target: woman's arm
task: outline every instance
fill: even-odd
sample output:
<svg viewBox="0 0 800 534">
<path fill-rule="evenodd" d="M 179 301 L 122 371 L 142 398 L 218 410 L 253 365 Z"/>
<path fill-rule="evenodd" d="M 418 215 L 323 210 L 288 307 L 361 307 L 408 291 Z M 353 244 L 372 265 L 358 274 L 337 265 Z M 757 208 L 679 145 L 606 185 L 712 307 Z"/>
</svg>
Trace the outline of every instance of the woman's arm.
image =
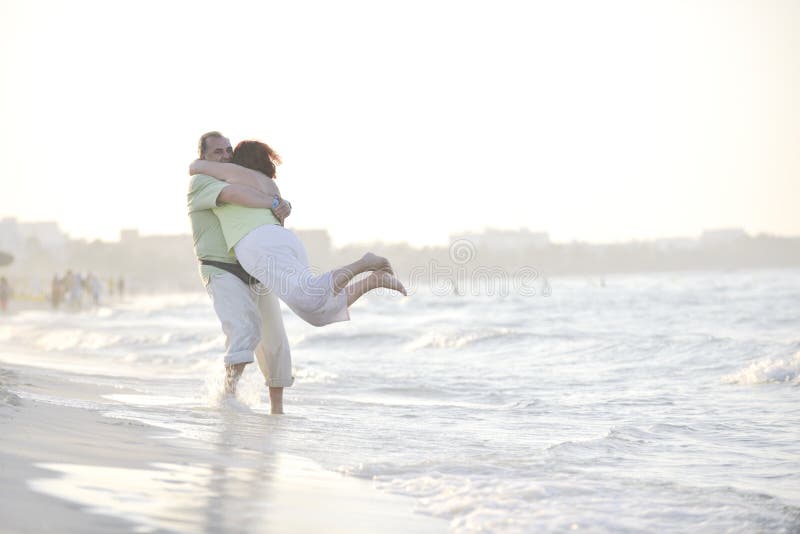
<svg viewBox="0 0 800 534">
<path fill-rule="evenodd" d="M 234 204 L 246 207 L 268 209 L 272 209 L 274 198 L 273 196 L 243 185 L 236 184 L 232 184 L 225 187 L 221 190 L 217 199 L 218 203 L 225 203 Z"/>
<path fill-rule="evenodd" d="M 281 199 L 277 207 L 273 208 L 275 197 L 244 185 L 236 184 L 229 184 L 221 190 L 217 198 L 217 204 L 233 204 L 246 207 L 266 209 L 271 210 L 282 226 L 286 218 L 291 212 L 291 207 L 287 200 Z"/>
<path fill-rule="evenodd" d="M 193 162 L 190 166 L 190 174 L 205 174 L 232 184 L 237 184 L 247 186 L 255 189 L 267 194 L 280 196 L 280 192 L 274 180 L 257 171 L 231 163 L 224 163 L 198 159 Z"/>
</svg>

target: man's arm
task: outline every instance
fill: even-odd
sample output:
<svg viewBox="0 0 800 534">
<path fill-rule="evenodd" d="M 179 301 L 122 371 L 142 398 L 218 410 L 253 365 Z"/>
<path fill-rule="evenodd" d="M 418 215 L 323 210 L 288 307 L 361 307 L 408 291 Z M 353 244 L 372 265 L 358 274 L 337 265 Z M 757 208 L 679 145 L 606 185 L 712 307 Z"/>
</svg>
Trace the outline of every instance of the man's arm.
<svg viewBox="0 0 800 534">
<path fill-rule="evenodd" d="M 197 159 L 190 166 L 190 174 L 205 174 L 232 184 L 237 184 L 247 186 L 267 194 L 280 196 L 280 192 L 274 180 L 257 171 L 231 163 L 224 163 Z"/>
</svg>

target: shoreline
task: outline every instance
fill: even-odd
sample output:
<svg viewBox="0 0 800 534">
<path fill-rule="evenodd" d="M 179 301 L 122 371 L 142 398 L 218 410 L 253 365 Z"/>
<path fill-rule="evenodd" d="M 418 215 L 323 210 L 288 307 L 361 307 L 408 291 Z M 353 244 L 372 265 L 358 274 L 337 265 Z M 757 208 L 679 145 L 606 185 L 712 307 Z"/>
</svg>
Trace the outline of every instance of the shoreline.
<svg viewBox="0 0 800 534">
<path fill-rule="evenodd" d="M 279 451 L 269 437 L 270 425 L 263 426 L 264 435 L 236 436 L 237 418 L 262 416 L 219 410 L 223 431 L 218 444 L 179 436 L 179 432 L 109 415 L 108 395 L 127 393 L 121 389 L 74 383 L 48 375 L 44 369 L 0 363 L 0 486 L 5 497 L 0 503 L 0 514 L 4 519 L 0 532 L 32 532 L 47 531 L 97 533 L 138 531 L 197 532 L 315 532 L 327 530 L 354 532 L 447 532 L 448 521 L 414 513 L 414 499 L 383 493 L 370 482 L 325 470 L 311 460 Z M 115 410 L 124 410 L 125 403 L 109 406 Z"/>
</svg>

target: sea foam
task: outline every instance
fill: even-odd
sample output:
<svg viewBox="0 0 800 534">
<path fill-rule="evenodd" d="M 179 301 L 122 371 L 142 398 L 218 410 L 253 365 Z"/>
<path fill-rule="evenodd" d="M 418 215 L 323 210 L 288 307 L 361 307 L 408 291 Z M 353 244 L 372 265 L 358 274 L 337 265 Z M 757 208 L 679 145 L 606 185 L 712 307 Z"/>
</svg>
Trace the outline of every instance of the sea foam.
<svg viewBox="0 0 800 534">
<path fill-rule="evenodd" d="M 763 358 L 752 363 L 748 366 L 736 372 L 724 377 L 723 381 L 727 383 L 749 385 L 769 383 L 783 383 L 800 384 L 800 351 L 793 356 L 785 358 Z"/>
</svg>

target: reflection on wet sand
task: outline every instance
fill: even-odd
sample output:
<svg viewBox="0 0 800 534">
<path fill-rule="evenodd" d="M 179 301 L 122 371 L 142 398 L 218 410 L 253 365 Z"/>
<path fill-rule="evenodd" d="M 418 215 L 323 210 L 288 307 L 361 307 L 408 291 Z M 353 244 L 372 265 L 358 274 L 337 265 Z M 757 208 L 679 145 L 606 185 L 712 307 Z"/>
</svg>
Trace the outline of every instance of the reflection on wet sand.
<svg viewBox="0 0 800 534">
<path fill-rule="evenodd" d="M 224 408 L 214 414 L 206 414 L 213 423 L 204 425 L 198 434 L 196 427 L 192 440 L 161 435 L 157 441 L 169 445 L 171 461 L 154 461 L 146 468 L 115 467 L 75 463 L 38 462 L 37 467 L 54 472 L 58 476 L 29 480 L 28 485 L 34 491 L 76 503 L 91 513 L 111 516 L 134 523 L 136 532 L 170 531 L 175 532 L 315 532 L 331 528 L 357 532 L 440 532 L 446 529 L 446 523 L 413 514 L 410 501 L 380 493 L 368 483 L 325 470 L 310 460 L 277 451 L 283 426 L 290 423 L 290 419 L 266 417 L 262 414 L 239 412 Z"/>
<path fill-rule="evenodd" d="M 242 414 L 229 410 L 223 410 L 218 428 L 210 433 L 208 442 L 214 444 L 217 461 L 212 468 L 212 475 L 208 480 L 210 490 L 204 510 L 206 531 L 230 532 L 234 531 L 253 532 L 267 532 L 263 503 L 269 502 L 272 496 L 276 472 L 282 468 L 280 459 L 272 451 L 273 432 L 276 428 L 264 429 L 264 417 L 253 414 Z"/>
</svg>

